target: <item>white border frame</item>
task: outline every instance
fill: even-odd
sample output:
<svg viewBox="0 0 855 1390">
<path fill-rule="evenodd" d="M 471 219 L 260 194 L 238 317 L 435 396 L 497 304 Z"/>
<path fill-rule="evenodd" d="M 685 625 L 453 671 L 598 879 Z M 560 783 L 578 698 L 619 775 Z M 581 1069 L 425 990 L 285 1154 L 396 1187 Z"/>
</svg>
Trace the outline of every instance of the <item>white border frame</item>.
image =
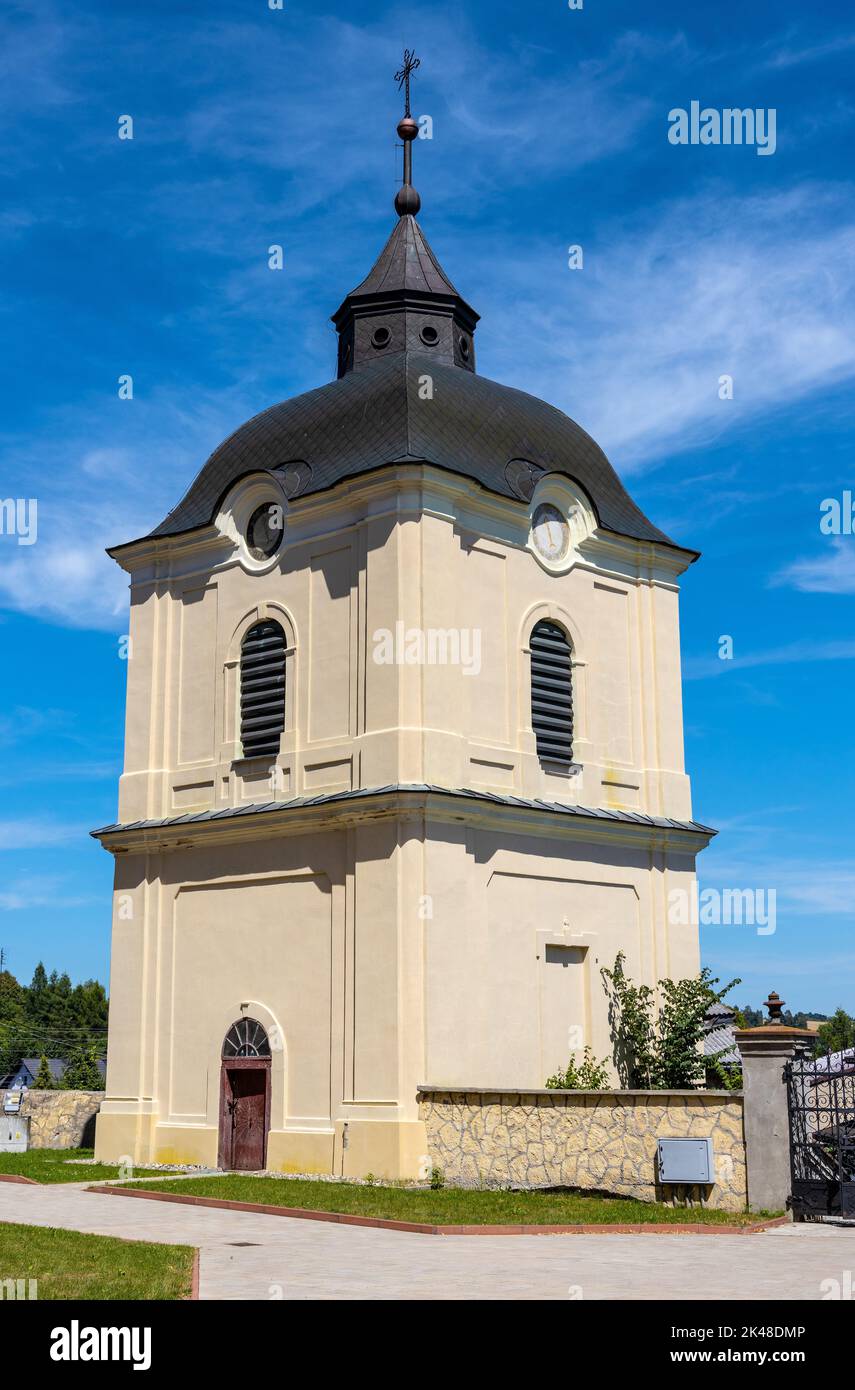
<svg viewBox="0 0 855 1390">
<path fill-rule="evenodd" d="M 248 573 L 259 574 L 267 573 L 275 567 L 279 561 L 284 547 L 287 527 L 288 499 L 283 489 L 269 473 L 254 473 L 244 477 L 230 490 L 216 518 L 217 529 L 234 544 L 241 565 Z M 265 503 L 282 507 L 284 525 L 279 544 L 271 556 L 259 561 L 250 554 L 246 538 L 246 529 L 250 519 L 257 508 Z"/>
<path fill-rule="evenodd" d="M 529 526 L 527 548 L 541 567 L 548 573 L 559 575 L 568 573 L 579 560 L 578 547 L 597 529 L 597 521 L 587 496 L 563 474 L 551 473 L 540 479 L 529 503 Z M 569 536 L 565 553 L 557 560 L 549 560 L 540 553 L 534 543 L 534 517 L 538 508 L 543 505 L 550 505 L 556 508 L 567 521 Z"/>
</svg>

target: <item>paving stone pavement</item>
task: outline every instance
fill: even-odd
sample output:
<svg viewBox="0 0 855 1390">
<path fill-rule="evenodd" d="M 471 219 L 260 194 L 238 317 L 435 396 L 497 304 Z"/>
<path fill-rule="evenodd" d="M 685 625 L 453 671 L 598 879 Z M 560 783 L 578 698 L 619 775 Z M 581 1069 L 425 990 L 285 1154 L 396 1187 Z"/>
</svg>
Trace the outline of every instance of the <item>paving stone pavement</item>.
<svg viewBox="0 0 855 1390">
<path fill-rule="evenodd" d="M 440 1300 L 697 1299 L 821 1299 L 822 1282 L 855 1270 L 855 1229 L 793 1225 L 752 1236 L 555 1236 L 435 1237 L 90 1194 L 80 1184 L 36 1187 L 0 1183 L 0 1221 L 62 1227 L 113 1236 L 195 1245 L 200 1248 L 200 1298 L 218 1300 Z M 12 1272 L 15 1236 L 0 1225 L 0 1277 Z"/>
</svg>

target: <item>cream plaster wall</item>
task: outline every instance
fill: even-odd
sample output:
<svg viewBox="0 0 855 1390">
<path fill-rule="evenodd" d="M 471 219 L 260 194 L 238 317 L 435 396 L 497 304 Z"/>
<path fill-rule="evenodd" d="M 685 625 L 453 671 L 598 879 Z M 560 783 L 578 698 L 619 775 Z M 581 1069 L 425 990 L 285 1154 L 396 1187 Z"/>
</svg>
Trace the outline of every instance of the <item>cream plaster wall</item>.
<svg viewBox="0 0 855 1390">
<path fill-rule="evenodd" d="M 424 957 L 427 1032 L 424 1081 L 465 1086 L 475 1078 L 488 1086 L 536 1088 L 588 1043 L 599 1060 L 612 1058 L 602 966 L 611 967 L 619 949 L 626 953 L 628 970 L 636 980 L 654 986 L 663 975 L 686 976 L 700 969 L 697 930 L 667 925 L 666 892 L 691 883 L 694 867 L 688 856 L 629 846 L 614 838 L 604 845 L 547 835 L 504 834 L 462 825 L 435 831 L 426 841 L 424 883 L 428 896 Z"/>
</svg>

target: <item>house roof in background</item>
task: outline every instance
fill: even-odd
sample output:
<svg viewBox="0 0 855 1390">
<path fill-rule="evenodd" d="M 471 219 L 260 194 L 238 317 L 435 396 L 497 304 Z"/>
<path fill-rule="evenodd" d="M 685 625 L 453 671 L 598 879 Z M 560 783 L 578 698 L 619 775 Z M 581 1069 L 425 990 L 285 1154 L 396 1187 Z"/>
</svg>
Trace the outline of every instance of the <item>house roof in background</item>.
<svg viewBox="0 0 855 1390">
<path fill-rule="evenodd" d="M 34 1080 L 38 1074 L 41 1064 L 41 1057 L 26 1057 L 21 1059 L 17 1067 L 7 1072 L 0 1080 L 0 1089 L 7 1089 L 15 1079 L 21 1077 L 26 1071 Z M 69 1064 L 68 1059 L 60 1058 L 46 1058 L 52 1078 L 56 1082 L 60 1082 Z M 106 1077 L 106 1060 L 98 1058 L 96 1063 L 102 1077 Z"/>
</svg>

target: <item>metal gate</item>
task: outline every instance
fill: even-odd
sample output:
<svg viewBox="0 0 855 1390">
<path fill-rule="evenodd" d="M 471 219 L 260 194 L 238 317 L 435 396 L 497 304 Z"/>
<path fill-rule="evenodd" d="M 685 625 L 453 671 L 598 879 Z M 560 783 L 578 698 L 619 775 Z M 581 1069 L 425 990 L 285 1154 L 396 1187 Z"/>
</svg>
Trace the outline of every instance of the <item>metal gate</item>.
<svg viewBox="0 0 855 1390">
<path fill-rule="evenodd" d="M 786 1066 L 791 1162 L 791 1208 L 797 1220 L 815 1219 L 831 1215 L 855 1220 L 855 1048 L 816 1059 L 798 1055 Z"/>
</svg>

